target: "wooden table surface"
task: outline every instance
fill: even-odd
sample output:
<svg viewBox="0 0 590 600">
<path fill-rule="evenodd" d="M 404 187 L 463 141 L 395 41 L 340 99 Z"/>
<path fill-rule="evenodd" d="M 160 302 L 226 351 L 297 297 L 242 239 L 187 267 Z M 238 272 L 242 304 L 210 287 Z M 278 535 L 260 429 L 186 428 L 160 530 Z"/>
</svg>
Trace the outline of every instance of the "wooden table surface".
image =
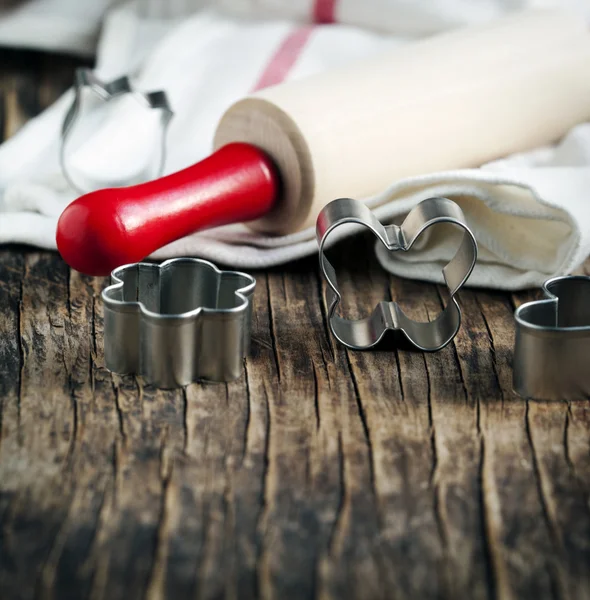
<svg viewBox="0 0 590 600">
<path fill-rule="evenodd" d="M 104 369 L 102 289 L 106 282 L 71 272 L 55 253 L 6 246 L 0 250 L 0 599 L 63 599 L 306 598 L 467 598 L 590 599 L 590 402 L 548 403 L 521 400 L 511 391 L 514 306 L 538 293 L 461 292 L 464 325 L 452 346 L 433 354 L 399 351 L 352 352 L 337 344 L 328 331 L 316 258 L 256 274 L 252 349 L 241 380 L 227 385 L 196 385 L 170 393 L 145 387 L 137 378 L 114 376 Z M 439 311 L 444 293 L 437 286 L 389 277 L 374 262 L 370 240 L 360 238 L 340 247 L 335 263 L 351 315 L 367 313 L 377 301 L 391 296 L 414 318 L 429 319 Z M 1 121 L 6 138 L 53 99 L 72 79 L 75 60 L 5 50 L 0 55 Z"/>
</svg>

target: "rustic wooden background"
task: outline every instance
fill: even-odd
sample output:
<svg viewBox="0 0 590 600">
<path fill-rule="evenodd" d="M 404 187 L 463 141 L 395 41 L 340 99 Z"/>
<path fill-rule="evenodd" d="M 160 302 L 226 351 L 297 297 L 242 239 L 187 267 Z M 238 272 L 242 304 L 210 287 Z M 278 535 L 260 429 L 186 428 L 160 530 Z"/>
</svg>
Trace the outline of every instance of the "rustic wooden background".
<svg viewBox="0 0 590 600">
<path fill-rule="evenodd" d="M 135 378 L 113 376 L 103 368 L 101 290 L 106 282 L 72 273 L 55 253 L 13 247 L 0 249 L 0 598 L 9 599 L 257 598 L 449 598 L 590 599 L 590 402 L 546 403 L 519 400 L 511 390 L 514 307 L 535 292 L 514 296 L 486 291 L 461 293 L 465 324 L 453 345 L 434 355 L 399 351 L 351 352 L 336 344 L 327 331 L 320 279 L 315 258 L 257 275 L 252 348 L 242 379 L 229 385 L 194 385 L 174 393 L 150 389 Z M 75 61 L 33 53 L 1 51 L 0 56 L 0 114 L 4 138 L 14 134 L 24 122 L 52 101 L 71 81 Z M 429 318 L 441 309 L 442 291 L 436 286 L 388 277 L 374 263 L 369 239 L 361 238 L 339 249 L 335 263 L 348 299 L 348 314 L 367 312 L 380 298 L 395 297 L 414 318 Z"/>
</svg>

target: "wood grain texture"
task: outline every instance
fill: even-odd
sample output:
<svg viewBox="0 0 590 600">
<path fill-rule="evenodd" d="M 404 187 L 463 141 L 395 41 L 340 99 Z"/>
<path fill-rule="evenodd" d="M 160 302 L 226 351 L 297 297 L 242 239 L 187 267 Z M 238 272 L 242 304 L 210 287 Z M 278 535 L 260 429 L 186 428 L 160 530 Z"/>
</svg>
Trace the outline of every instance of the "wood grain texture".
<svg viewBox="0 0 590 600">
<path fill-rule="evenodd" d="M 460 294 L 466 322 L 452 346 L 428 355 L 392 348 L 371 352 L 350 352 L 335 342 L 327 329 L 322 283 L 315 259 L 256 274 L 252 349 L 240 381 L 225 385 L 195 385 L 173 392 L 154 390 L 135 378 L 111 375 L 104 367 L 101 290 L 105 282 L 70 271 L 56 254 L 4 247 L 0 252 L 0 599 L 29 599 L 295 598 L 341 599 L 346 598 L 590 599 L 590 404 L 523 402 L 511 390 L 514 307 L 537 292 L 514 295 L 466 290 Z M 396 278 L 383 273 L 372 259 L 371 238 L 361 237 L 332 251 L 350 316 L 366 314 L 379 299 L 394 298 L 416 319 L 433 318 L 446 300 L 440 287 Z M 72 61 L 33 54 L 2 53 L 0 114 L 7 136 L 60 93 L 71 75 Z"/>
</svg>

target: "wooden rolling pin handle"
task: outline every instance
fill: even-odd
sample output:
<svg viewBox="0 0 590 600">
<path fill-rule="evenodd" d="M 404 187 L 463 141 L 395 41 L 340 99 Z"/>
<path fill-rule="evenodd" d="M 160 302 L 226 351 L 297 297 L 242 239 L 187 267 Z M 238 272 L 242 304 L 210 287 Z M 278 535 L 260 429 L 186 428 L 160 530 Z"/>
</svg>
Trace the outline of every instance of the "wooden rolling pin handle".
<svg viewBox="0 0 590 600">
<path fill-rule="evenodd" d="M 107 275 L 117 266 L 140 261 L 158 249 L 195 231 L 231 223 L 254 220 L 268 213 L 279 196 L 280 184 L 278 172 L 269 157 L 256 147 L 245 143 L 232 143 L 221 148 L 205 160 L 176 173 L 151 182 L 125 188 L 110 188 L 89 193 L 72 202 L 63 212 L 58 222 L 56 238 L 58 250 L 63 258 L 72 268 L 89 275 Z"/>
</svg>

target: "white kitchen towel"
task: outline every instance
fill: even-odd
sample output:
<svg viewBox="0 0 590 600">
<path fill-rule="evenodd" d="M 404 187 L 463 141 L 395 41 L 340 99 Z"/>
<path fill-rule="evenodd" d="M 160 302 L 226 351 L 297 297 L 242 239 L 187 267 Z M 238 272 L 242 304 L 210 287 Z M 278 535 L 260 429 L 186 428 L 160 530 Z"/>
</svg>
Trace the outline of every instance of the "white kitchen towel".
<svg viewBox="0 0 590 600">
<path fill-rule="evenodd" d="M 96 49 L 100 24 L 106 11 L 117 0 L 0 0 L 0 45 L 64 52 L 85 56 L 92 56 Z"/>
<path fill-rule="evenodd" d="M 140 90 L 166 89 L 175 113 L 168 136 L 167 173 L 204 158 L 209 153 L 215 125 L 226 108 L 249 91 L 287 79 L 300 78 L 410 41 L 403 34 L 387 35 L 347 25 L 309 25 L 285 19 L 237 18 L 212 9 L 197 10 L 190 18 L 148 17 L 145 1 L 124 3 L 108 12 L 99 44 L 97 73 L 106 80 L 130 72 Z M 590 188 L 590 125 L 579 125 L 558 145 L 497 161 L 479 169 L 433 174 L 396 182 L 376 198 L 366 199 L 384 221 L 400 217 L 423 198 L 442 194 L 460 202 L 480 243 L 480 260 L 469 285 L 513 289 L 539 285 L 546 277 L 574 270 L 590 252 L 590 203 L 585 195 Z M 0 147 L 0 243 L 19 242 L 55 249 L 55 227 L 60 212 L 76 195 L 65 182 L 58 163 L 60 126 L 72 96 L 71 91 Z M 183 255 L 201 256 L 225 265 L 246 269 L 275 265 L 318 252 L 313 229 L 282 237 L 264 237 L 239 224 L 191 235 L 155 253 L 156 258 Z M 87 175 L 106 180 L 115 164 L 121 176 L 135 176 L 142 162 L 149 160 L 150 139 L 154 136 L 153 122 L 126 99 L 105 113 L 101 128 L 86 135 L 72 158 L 72 164 Z M 386 255 L 379 249 L 376 256 L 392 272 L 409 277 L 441 282 L 441 264 L 452 255 L 454 239 L 440 240 L 434 235 L 414 253 Z M 439 24 L 457 13 L 449 9 L 458 2 L 442 1 L 427 6 L 439 8 Z M 407 3 L 390 2 L 402 12 Z M 489 1 L 498 11 L 506 3 Z M 378 3 L 370 1 L 365 4 L 374 11 Z"/>
<path fill-rule="evenodd" d="M 230 15 L 248 18 L 265 19 L 282 18 L 301 23 L 341 23 L 389 33 L 407 35 L 428 35 L 462 25 L 485 22 L 511 12 L 527 9 L 551 8 L 572 9 L 590 20 L 590 3 L 585 0 L 472 0 L 361 0 L 137 0 L 138 17 L 162 20 L 178 19 L 208 7 L 214 7 Z M 108 8 L 125 0 L 0 0 L 0 45 L 4 45 L 67 52 L 84 55 L 93 54 L 103 17 Z"/>
</svg>

